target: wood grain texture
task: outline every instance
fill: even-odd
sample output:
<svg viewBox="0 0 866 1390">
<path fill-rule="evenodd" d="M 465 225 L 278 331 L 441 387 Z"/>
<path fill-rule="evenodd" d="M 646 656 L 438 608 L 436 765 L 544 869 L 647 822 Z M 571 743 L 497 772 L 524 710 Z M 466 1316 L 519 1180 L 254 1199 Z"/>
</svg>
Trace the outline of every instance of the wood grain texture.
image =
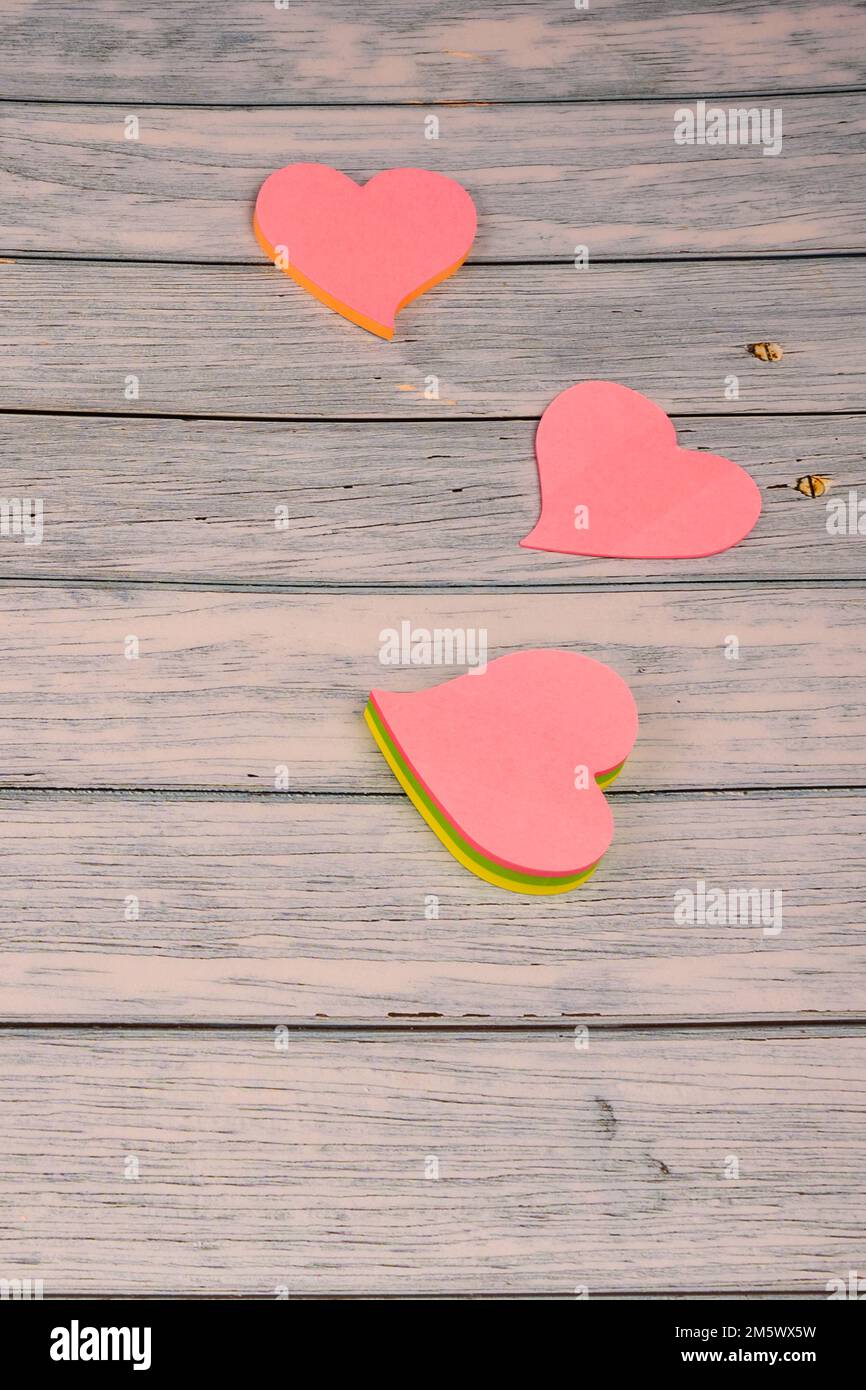
<svg viewBox="0 0 866 1390">
<path fill-rule="evenodd" d="M 577 558 L 521 549 L 517 543 L 535 525 L 539 505 L 533 421 L 377 423 L 277 423 L 0 415 L 0 497 L 42 499 L 44 539 L 38 546 L 10 533 L 0 539 L 0 577 L 161 580 L 426 588 L 473 585 L 546 586 L 616 580 L 621 584 L 676 583 L 694 580 L 845 579 L 866 577 L 862 536 L 828 534 L 828 505 L 866 495 L 863 416 L 687 417 L 676 421 L 680 444 L 726 454 L 748 469 L 762 490 L 763 512 L 752 535 L 728 552 L 697 561 L 617 561 Z M 808 498 L 795 488 L 805 473 L 831 478 L 824 497 Z"/>
<path fill-rule="evenodd" d="M 632 685 L 641 720 L 638 743 L 618 784 L 622 790 L 857 785 L 866 752 L 862 643 L 863 586 L 701 587 L 689 590 L 469 595 L 256 594 L 88 587 L 0 586 L 5 661 L 0 666 L 0 716 L 4 745 L 2 785 L 188 787 L 274 790 L 276 770 L 287 768 L 288 791 L 394 791 L 394 781 L 363 723 L 362 713 L 370 688 L 411 689 L 438 683 L 464 668 L 399 668 L 379 662 L 383 632 L 409 620 L 414 628 L 484 629 L 490 658 L 535 645 L 577 649 L 608 663 Z M 739 659 L 725 657 L 730 637 L 739 640 Z M 130 636 L 138 641 L 138 659 L 126 659 Z"/>
<path fill-rule="evenodd" d="M 570 1296 L 801 1292 L 817 1298 L 863 1263 L 866 957 L 863 941 L 863 572 L 857 536 L 829 538 L 824 505 L 792 490 L 803 473 L 828 475 L 832 499 L 863 488 L 864 278 L 863 243 L 864 52 L 855 0 L 608 0 L 577 12 L 568 0 L 276 5 L 6 0 L 0 15 L 4 133 L 0 202 L 0 502 L 38 495 L 45 505 L 45 544 L 0 535 L 0 930 L 0 1266 L 0 1276 L 43 1278 L 46 1296 Z M 548 902 L 499 893 L 458 868 L 398 791 L 359 718 L 371 685 L 420 689 L 456 671 L 382 667 L 379 634 L 406 619 L 416 626 L 487 629 L 491 656 L 530 645 L 565 645 L 605 659 L 631 682 L 640 708 L 641 738 L 612 797 L 618 834 L 598 874 L 578 893 Z M 677 413 L 681 443 L 731 454 L 755 473 L 766 505 L 747 543 L 706 563 L 639 567 L 532 554 L 516 547 L 537 513 L 534 422 L 557 392 L 586 375 L 625 381 Z M 259 259 L 248 229 L 255 187 L 273 166 L 319 158 L 361 177 L 397 163 L 444 169 L 468 184 L 482 213 L 474 265 L 408 309 L 387 345 L 338 320 Z M 784 153 L 675 146 L 673 111 L 697 99 L 783 108 Z M 697 885 L 781 893 L 781 934 L 757 924 L 678 926 L 673 894 Z M 745 345 L 768 338 L 783 344 L 781 363 L 758 363 Z M 126 116 L 139 117 L 139 140 L 122 138 Z M 586 243 L 591 269 L 570 264 Z"/>
<path fill-rule="evenodd" d="M 588 1050 L 576 1050 L 571 1031 L 462 1035 L 289 1034 L 284 1052 L 269 1031 L 214 1034 L 65 1032 L 4 1034 L 0 1075 L 0 1259 L 6 1277 L 43 1278 L 46 1296 L 89 1292 L 259 1295 L 316 1293 L 571 1292 L 764 1289 L 826 1292 L 826 1282 L 862 1265 L 863 1144 L 866 1139 L 866 1038 L 860 1033 L 819 1035 L 636 1032 L 627 1036 L 591 1031 Z M 439 1161 L 439 1180 L 424 1178 L 430 1157 Z M 739 1179 L 725 1178 L 732 1155 L 739 1161 Z M 138 1179 L 125 1176 L 130 1155 L 138 1160 Z"/>
<path fill-rule="evenodd" d="M 0 1012 L 2 1021 L 195 1023 L 361 1021 L 379 1024 L 588 1020 L 714 1021 L 836 1018 L 866 1015 L 866 948 L 863 941 L 866 798 L 862 792 L 829 794 L 705 794 L 617 797 L 615 840 L 594 878 L 571 896 L 541 900 L 500 892 L 463 871 L 436 842 L 404 797 L 221 799 L 140 794 L 0 795 L 0 925 L 3 939 Z M 710 890 L 750 889 L 767 895 L 746 920 L 684 926 L 673 919 L 677 893 L 700 882 Z"/>
<path fill-rule="evenodd" d="M 417 101 L 472 99 L 512 100 L 632 95 L 766 92 L 851 86 L 864 81 L 863 52 L 853 39 L 862 17 L 857 0 L 781 0 L 666 0 L 611 0 L 578 12 L 570 2 L 552 6 L 542 0 L 480 0 L 470 6 L 427 0 L 400 8 L 382 0 L 348 6 L 337 0 L 307 0 L 280 8 L 260 0 L 234 0 L 229 19 L 192 0 L 175 0 L 168 11 L 156 0 L 142 0 L 132 8 L 122 0 L 60 0 L 48 7 L 26 0 L 5 0 L 0 40 L 7 54 L 0 95 L 28 99 L 250 103 Z"/>
<path fill-rule="evenodd" d="M 140 111 L 138 140 L 123 138 L 128 106 L 7 105 L 3 110 L 4 156 L 0 180 L 0 254 L 85 255 L 139 259 L 261 263 L 261 254 L 251 232 L 252 208 L 260 183 L 275 169 L 297 160 L 330 163 L 362 183 L 383 168 L 410 166 L 437 170 L 463 181 L 478 206 L 479 226 L 471 260 L 552 260 L 572 264 L 577 246 L 587 246 L 591 259 L 681 254 L 738 255 L 783 251 L 847 251 L 864 248 L 866 96 L 853 94 L 841 103 L 829 96 L 784 98 L 782 156 L 766 158 L 759 146 L 686 146 L 673 143 L 677 102 L 365 109 L 309 108 L 287 112 L 266 108 L 215 110 L 149 107 Z M 424 138 L 430 115 L 439 121 L 438 139 Z"/>
<path fill-rule="evenodd" d="M 670 265 L 600 266 L 587 270 L 549 266 L 469 267 L 404 310 L 393 342 L 383 342 L 331 312 L 271 265 L 228 267 L 30 262 L 0 265 L 0 408 L 292 418 L 429 418 L 538 416 L 557 393 L 585 376 L 616 380 L 647 393 L 665 408 L 690 413 L 860 410 L 866 385 L 866 319 L 853 311 L 866 291 L 866 259 L 721 263 Z M 769 338 L 783 345 L 781 362 L 761 362 L 747 351 L 747 344 Z M 725 400 L 731 374 L 739 380 L 739 400 Z M 138 399 L 127 399 L 130 375 L 137 378 Z"/>
</svg>

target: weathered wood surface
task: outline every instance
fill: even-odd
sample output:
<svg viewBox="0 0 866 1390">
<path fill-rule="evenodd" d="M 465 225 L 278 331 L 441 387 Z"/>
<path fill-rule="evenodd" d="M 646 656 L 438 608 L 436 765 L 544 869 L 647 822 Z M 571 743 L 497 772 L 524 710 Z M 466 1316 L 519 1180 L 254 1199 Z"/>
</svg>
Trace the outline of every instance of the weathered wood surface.
<svg viewBox="0 0 866 1390">
<path fill-rule="evenodd" d="M 375 1023 L 560 1020 L 723 1021 L 866 1016 L 866 950 L 862 928 L 866 854 L 864 793 L 824 794 L 693 794 L 617 797 L 615 842 L 592 880 L 568 897 L 539 900 L 501 892 L 469 875 L 440 847 L 405 798 L 301 799 L 25 793 L 0 795 L 0 926 L 3 942 L 0 1021 L 193 1023 L 359 1021 Z M 676 923 L 676 894 L 701 882 L 710 890 L 751 889 L 767 894 L 744 921 Z"/>
<path fill-rule="evenodd" d="M 85 1293 L 227 1293 L 272 1297 L 307 1293 L 534 1292 L 777 1289 L 818 1293 L 862 1262 L 863 1146 L 866 1139 L 866 1039 L 861 1032 L 792 1033 L 590 1032 L 588 1049 L 577 1050 L 572 1031 L 423 1035 L 289 1033 L 285 1052 L 269 1030 L 211 1034 L 7 1032 L 0 1041 L 0 1198 L 4 1213 L 0 1241 L 3 1276 L 43 1278 L 46 1297 Z"/>
<path fill-rule="evenodd" d="M 737 255 L 786 251 L 851 251 L 864 248 L 866 95 L 853 93 L 843 104 L 830 97 L 788 97 L 783 102 L 783 156 L 765 157 L 760 146 L 675 145 L 673 138 L 677 103 L 536 104 L 519 106 L 363 108 L 350 115 L 338 108 L 209 110 L 149 107 L 138 112 L 138 139 L 124 138 L 128 106 L 7 105 L 2 111 L 4 155 L 0 181 L 0 254 L 87 255 L 124 258 L 261 263 L 261 254 L 251 231 L 252 206 L 260 184 L 273 169 L 295 161 L 325 162 L 363 182 L 383 168 L 409 166 L 436 169 L 464 182 L 477 202 L 480 225 L 471 260 L 551 260 L 573 263 L 576 246 L 587 246 L 591 259 L 682 254 Z M 431 114 L 439 121 L 437 140 L 424 137 Z"/>
<path fill-rule="evenodd" d="M 863 919 L 863 601 L 861 540 L 827 535 L 825 503 L 793 491 L 797 476 L 827 474 L 832 498 L 863 487 L 864 275 L 862 222 L 863 8 L 849 0 L 608 0 L 585 11 L 528 0 L 354 6 L 239 0 L 229 10 L 191 4 L 6 0 L 0 20 L 4 141 L 0 195 L 0 433 L 0 494 L 44 499 L 45 544 L 0 537 L 2 785 L 0 796 L 0 1022 L 0 1092 L 0 1274 L 44 1279 L 46 1295 L 489 1295 L 827 1293 L 827 1281 L 862 1266 L 866 1073 Z M 458 869 L 399 792 L 359 719 L 369 687 L 420 688 L 456 671 L 382 667 L 379 633 L 407 619 L 416 626 L 488 629 L 490 654 L 548 643 L 587 650 L 621 671 L 638 696 L 642 735 L 612 796 L 618 834 L 596 877 L 577 894 L 544 902 L 499 893 Z M 731 454 L 755 473 L 766 503 L 756 534 L 729 554 L 692 565 L 636 566 L 531 554 L 515 545 L 536 518 L 535 421 L 556 393 L 585 375 L 626 381 L 677 412 L 681 443 Z M 296 158 L 326 159 L 361 178 L 396 163 L 441 168 L 465 180 L 482 212 L 474 265 L 408 309 L 387 345 L 342 322 L 257 258 L 249 208 L 262 175 Z M 698 99 L 783 108 L 784 153 L 675 146 L 673 111 Z M 673 894 L 697 885 L 781 892 L 782 927 L 676 924 Z M 604 266 L 604 259 L 735 257 L 737 262 Z M 784 346 L 780 364 L 756 362 L 745 345 L 768 338 Z M 508 588 L 572 585 L 577 593 L 508 593 Z M 139 141 L 122 138 L 126 116 L 139 117 Z M 249 593 L 252 582 L 301 592 Z M 590 270 L 569 263 L 586 243 Z"/>
<path fill-rule="evenodd" d="M 274 790 L 276 770 L 287 768 L 288 790 L 394 790 L 395 783 L 360 717 L 370 688 L 411 689 L 441 682 L 462 668 L 400 668 L 380 663 L 384 629 L 484 629 L 489 658 L 532 646 L 562 646 L 603 659 L 631 683 L 641 717 L 640 739 L 617 786 L 623 790 L 858 785 L 866 752 L 863 682 L 863 586 L 739 586 L 564 594 L 271 594 L 13 585 L 0 587 L 4 658 L 0 670 L 3 785 L 188 787 Z M 732 636 L 739 642 L 739 658 L 725 656 Z"/>
<path fill-rule="evenodd" d="M 557 393 L 583 377 L 613 379 L 647 393 L 665 408 L 689 413 L 861 410 L 866 388 L 866 319 L 853 311 L 866 290 L 866 260 L 842 258 L 689 265 L 598 266 L 584 271 L 558 266 L 468 267 L 403 311 L 392 343 L 383 341 L 339 317 L 270 265 L 238 267 L 29 262 L 0 265 L 0 408 L 292 418 L 429 418 L 538 416 Z M 747 351 L 747 343 L 772 338 L 786 350 L 781 362 L 762 362 Z M 739 400 L 725 399 L 732 374 L 739 380 Z"/>
<path fill-rule="evenodd" d="M 137 102 L 250 103 L 417 101 L 472 99 L 514 100 L 634 95 L 714 95 L 846 87 L 863 83 L 866 73 L 862 46 L 855 41 L 863 14 L 856 0 L 785 0 L 772 4 L 762 0 L 611 0 L 579 10 L 568 0 L 553 6 L 541 0 L 480 0 L 468 6 L 428 0 L 397 8 L 387 0 L 348 6 L 338 0 L 289 0 L 278 9 L 268 0 L 235 0 L 225 15 L 194 0 L 174 0 L 169 10 L 157 0 L 141 0 L 134 7 L 122 0 L 61 0 L 48 6 L 29 0 L 4 0 L 0 41 L 6 55 L 0 95 L 16 98 Z"/>
<path fill-rule="evenodd" d="M 548 586 L 614 580 L 623 584 L 694 580 L 845 579 L 866 577 L 863 536 L 830 534 L 828 505 L 866 497 L 865 416 L 687 417 L 676 421 L 681 445 L 727 454 L 748 469 L 761 487 L 764 511 L 753 533 L 740 545 L 720 555 L 694 561 L 605 561 L 528 551 L 517 543 L 535 524 L 539 505 L 533 421 L 378 423 L 373 422 L 303 423 L 143 420 L 0 414 L 0 497 L 42 499 L 44 538 L 39 546 L 8 533 L 0 542 L 0 577 L 180 580 L 432 588 L 468 585 Z M 795 484 L 808 473 L 830 479 L 823 497 L 806 497 Z"/>
</svg>

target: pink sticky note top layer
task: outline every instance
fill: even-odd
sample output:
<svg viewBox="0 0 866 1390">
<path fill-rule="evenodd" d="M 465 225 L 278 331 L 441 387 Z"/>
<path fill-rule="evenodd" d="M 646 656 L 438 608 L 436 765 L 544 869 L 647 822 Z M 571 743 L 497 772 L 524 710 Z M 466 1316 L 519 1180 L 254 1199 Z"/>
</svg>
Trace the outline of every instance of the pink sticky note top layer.
<svg viewBox="0 0 866 1390">
<path fill-rule="evenodd" d="M 587 381 L 563 391 L 544 412 L 535 438 L 543 509 L 538 524 L 520 543 L 528 548 L 590 556 L 618 558 L 697 558 L 721 552 L 746 537 L 762 510 L 760 491 L 751 477 L 734 462 L 721 456 L 677 448 L 674 425 L 662 409 L 639 393 L 613 382 Z M 586 508 L 587 527 L 575 524 L 577 508 Z"/>
<path fill-rule="evenodd" d="M 554 876 L 580 872 L 596 862 L 609 846 L 613 831 L 612 814 L 594 778 L 614 769 L 628 756 L 637 735 L 637 710 L 627 683 L 606 666 L 580 654 L 553 649 L 535 649 L 508 655 L 491 662 L 483 674 L 464 675 L 427 690 L 410 693 L 371 692 L 371 698 L 402 757 L 452 824 L 482 854 L 509 868 L 533 874 Z M 576 768 L 588 768 L 589 786 L 576 789 Z"/>
<path fill-rule="evenodd" d="M 458 268 L 470 250 L 476 232 L 476 211 L 470 195 L 458 182 L 442 174 L 411 168 L 382 171 L 362 186 L 330 166 L 310 163 L 290 165 L 268 176 L 258 194 L 255 211 L 255 231 L 269 255 L 282 245 L 287 251 L 288 271 L 342 314 L 383 337 L 392 335 L 397 309 Z"/>
</svg>

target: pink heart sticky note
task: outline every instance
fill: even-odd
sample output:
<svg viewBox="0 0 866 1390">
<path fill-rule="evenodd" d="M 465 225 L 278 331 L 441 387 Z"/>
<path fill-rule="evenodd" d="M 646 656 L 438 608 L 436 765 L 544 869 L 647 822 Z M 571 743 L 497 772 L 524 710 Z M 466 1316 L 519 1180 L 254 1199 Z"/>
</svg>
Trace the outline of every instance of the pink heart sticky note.
<svg viewBox="0 0 866 1390">
<path fill-rule="evenodd" d="M 371 691 L 368 724 L 396 774 L 420 812 L 454 855 L 480 876 L 500 883 L 500 868 L 532 879 L 573 878 L 594 867 L 611 842 L 614 823 L 600 783 L 609 780 L 630 752 L 637 734 L 637 711 L 627 683 L 605 665 L 581 654 L 557 649 L 534 649 L 506 655 L 477 671 L 416 693 Z M 539 891 L 562 891 L 548 882 Z"/>
<path fill-rule="evenodd" d="M 697 558 L 715 554 L 735 545 L 751 531 L 761 511 L 761 493 L 752 478 L 734 462 L 721 456 L 678 448 L 673 424 L 663 410 L 640 393 L 613 382 L 588 381 L 564 390 L 545 410 L 535 436 L 542 506 L 539 522 L 519 544 L 528 548 L 587 556 L 634 559 Z"/>
<path fill-rule="evenodd" d="M 468 254 L 476 232 L 476 210 L 469 194 L 457 181 L 438 173 L 409 168 L 382 171 L 362 186 L 330 166 L 311 163 L 288 165 L 267 177 L 255 201 L 254 230 L 264 253 L 314 296 L 345 317 L 383 338 L 393 337 L 395 315 L 400 309 L 457 270 Z"/>
</svg>

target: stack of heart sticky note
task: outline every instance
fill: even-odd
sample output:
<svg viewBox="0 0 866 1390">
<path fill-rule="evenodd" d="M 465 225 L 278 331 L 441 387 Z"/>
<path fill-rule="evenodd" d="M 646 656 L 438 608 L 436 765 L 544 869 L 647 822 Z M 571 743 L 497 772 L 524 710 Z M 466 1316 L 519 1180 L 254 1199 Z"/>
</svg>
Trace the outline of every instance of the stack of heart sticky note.
<svg viewBox="0 0 866 1390">
<path fill-rule="evenodd" d="M 408 167 L 380 172 L 362 186 L 343 173 L 325 165 L 312 163 L 290 165 L 271 174 L 262 185 L 255 204 L 254 231 L 265 254 L 315 297 L 341 315 L 386 340 L 393 336 L 395 315 L 400 309 L 456 271 L 468 255 L 476 232 L 476 211 L 471 196 L 457 181 L 438 173 Z"/>
<path fill-rule="evenodd" d="M 761 511 L 760 490 L 743 468 L 725 457 L 677 447 L 675 428 L 663 409 L 639 393 L 612 381 L 586 381 L 561 392 L 545 410 L 536 434 L 536 451 L 543 507 L 537 526 L 519 543 L 526 548 L 587 556 L 630 559 L 693 559 L 716 554 L 738 543 L 751 531 Z"/>
<path fill-rule="evenodd" d="M 637 711 L 628 685 L 607 666 L 583 655 L 556 649 L 533 649 L 501 657 L 485 668 L 413 694 L 372 690 L 364 718 L 397 780 L 437 837 L 463 866 L 490 883 L 520 893 L 551 894 L 566 892 L 588 878 L 611 843 L 614 820 L 602 790 L 619 772 L 637 737 Z"/>
</svg>

